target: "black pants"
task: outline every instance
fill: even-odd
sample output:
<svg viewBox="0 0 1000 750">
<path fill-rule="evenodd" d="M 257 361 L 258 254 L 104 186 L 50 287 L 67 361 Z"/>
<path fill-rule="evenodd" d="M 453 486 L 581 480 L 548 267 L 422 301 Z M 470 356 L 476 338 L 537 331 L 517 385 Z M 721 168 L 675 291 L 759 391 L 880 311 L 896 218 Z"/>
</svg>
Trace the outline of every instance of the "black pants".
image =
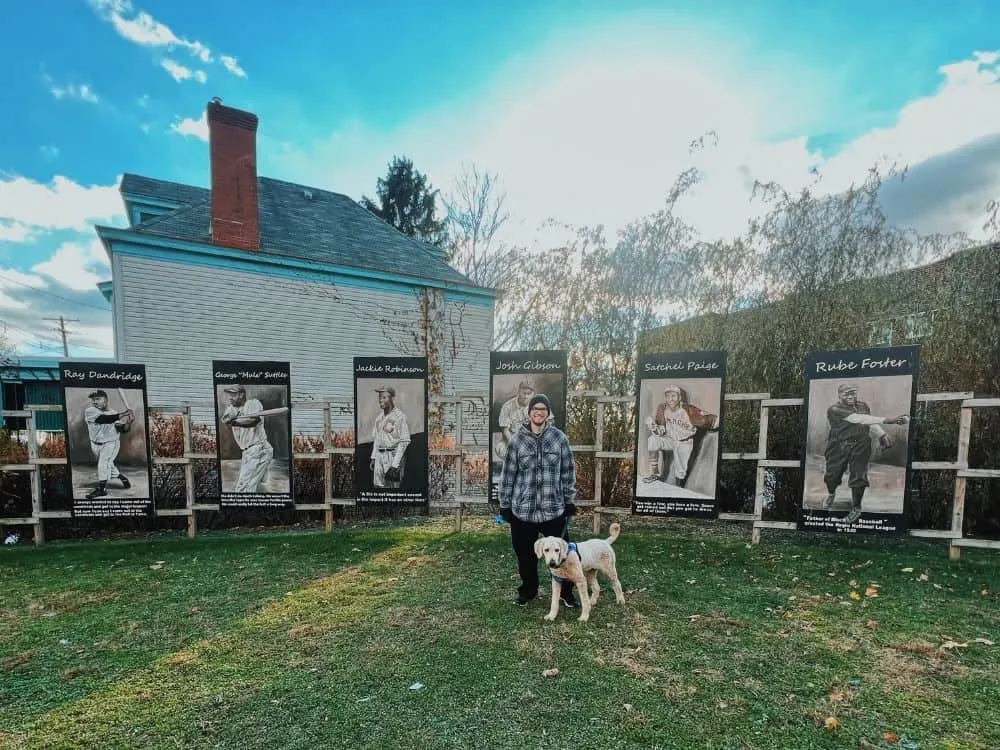
<svg viewBox="0 0 1000 750">
<path fill-rule="evenodd" d="M 536 596 L 539 588 L 538 559 L 534 550 L 534 543 L 541 536 L 552 536 L 561 537 L 569 542 L 569 531 L 567 519 L 564 515 L 543 523 L 534 523 L 521 520 L 515 516 L 511 522 L 511 534 L 512 544 L 517 560 L 521 584 L 518 589 L 519 594 L 527 598 Z M 562 593 L 569 595 L 575 586 L 571 581 L 563 581 Z"/>
<path fill-rule="evenodd" d="M 824 480 L 830 494 L 834 494 L 843 477 L 845 470 L 849 472 L 849 487 L 863 489 L 870 485 L 867 477 L 868 467 L 871 457 L 871 442 L 867 437 L 861 440 L 839 441 L 831 441 L 828 445 L 825 453 L 826 461 L 826 469 Z"/>
</svg>

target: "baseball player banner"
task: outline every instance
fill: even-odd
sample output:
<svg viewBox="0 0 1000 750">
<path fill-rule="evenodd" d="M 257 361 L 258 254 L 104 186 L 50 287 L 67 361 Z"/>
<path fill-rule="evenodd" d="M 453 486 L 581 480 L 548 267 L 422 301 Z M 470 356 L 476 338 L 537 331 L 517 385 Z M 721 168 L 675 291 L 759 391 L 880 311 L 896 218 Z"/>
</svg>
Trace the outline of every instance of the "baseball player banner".
<svg viewBox="0 0 1000 750">
<path fill-rule="evenodd" d="M 67 461 L 72 491 L 72 513 L 74 517 L 128 517 L 152 515 L 154 511 L 147 411 L 147 383 L 145 367 L 140 365 L 110 363 L 60 362 L 60 375 L 65 416 Z"/>
<path fill-rule="evenodd" d="M 637 365 L 636 452 L 634 463 L 634 496 L 632 510 L 635 515 L 715 518 L 718 514 L 717 492 L 721 452 L 721 429 L 724 403 L 726 354 L 723 350 L 643 355 Z"/>
<path fill-rule="evenodd" d="M 900 533 L 906 530 L 906 503 L 911 456 L 909 423 L 915 402 L 919 351 L 917 346 L 811 353 L 805 366 L 808 391 L 805 405 L 807 433 L 803 451 L 803 491 L 798 523 L 799 529 L 840 533 Z"/>
<path fill-rule="evenodd" d="M 292 507 L 293 502 L 293 469 L 290 367 L 288 362 L 259 361 L 213 361 L 213 375 L 217 424 L 218 485 L 220 508 Z"/>
<path fill-rule="evenodd" d="M 565 432 L 566 414 L 568 353 L 564 351 L 492 351 L 490 361 L 490 481 L 490 502 L 496 504 L 500 475 L 510 439 L 528 419 L 528 405 L 534 394 L 546 394 L 553 408 L 549 419 L 554 426 Z"/>
<path fill-rule="evenodd" d="M 427 416 L 427 357 L 406 357 L 386 358 L 354 357 L 355 386 L 355 473 L 356 495 L 359 503 L 382 504 L 386 503 L 420 505 L 426 510 L 429 498 Z"/>
</svg>

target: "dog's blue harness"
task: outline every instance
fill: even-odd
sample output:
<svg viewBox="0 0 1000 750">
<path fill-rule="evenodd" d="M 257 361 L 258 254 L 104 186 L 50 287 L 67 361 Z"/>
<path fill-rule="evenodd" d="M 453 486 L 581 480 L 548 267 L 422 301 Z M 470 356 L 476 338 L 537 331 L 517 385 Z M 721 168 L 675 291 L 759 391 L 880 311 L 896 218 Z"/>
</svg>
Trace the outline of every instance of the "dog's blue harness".
<svg viewBox="0 0 1000 750">
<path fill-rule="evenodd" d="M 578 549 L 576 544 L 572 542 L 568 544 L 568 552 L 567 554 L 575 552 L 579 555 Z M 551 574 L 552 578 L 562 583 L 565 579 L 555 575 L 556 574 Z"/>
</svg>

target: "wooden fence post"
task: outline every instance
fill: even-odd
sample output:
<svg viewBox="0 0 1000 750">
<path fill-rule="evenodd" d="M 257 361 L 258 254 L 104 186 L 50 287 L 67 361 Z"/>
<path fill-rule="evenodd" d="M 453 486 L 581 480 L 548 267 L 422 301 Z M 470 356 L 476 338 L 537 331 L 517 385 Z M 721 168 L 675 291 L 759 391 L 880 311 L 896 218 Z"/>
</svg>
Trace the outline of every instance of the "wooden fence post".
<svg viewBox="0 0 1000 750">
<path fill-rule="evenodd" d="M 182 407 L 183 451 L 185 458 L 184 468 L 185 482 L 186 506 L 189 512 L 187 519 L 187 538 L 195 538 L 197 531 L 197 521 L 195 507 L 195 481 L 194 460 L 188 456 L 194 452 L 191 424 L 191 406 L 185 403 Z"/>
<path fill-rule="evenodd" d="M 30 408 L 26 419 L 27 423 L 29 441 L 28 448 L 28 459 L 31 466 L 30 483 L 32 514 L 34 520 L 33 533 L 35 546 L 42 546 L 45 540 L 43 522 L 41 515 L 42 509 L 42 498 L 41 467 L 38 463 L 38 451 L 36 421 L 37 412 L 34 408 Z"/>
<path fill-rule="evenodd" d="M 956 474 L 953 501 L 952 524 L 952 532 L 961 538 L 964 527 L 964 510 L 967 482 L 967 478 L 962 473 L 963 468 L 967 469 L 972 419 L 972 408 L 963 403 L 961 411 L 956 463 L 960 467 Z M 949 557 L 951 561 L 959 561 L 961 554 L 961 548 L 954 543 L 952 538 L 949 548 Z"/>
<path fill-rule="evenodd" d="M 753 527 L 751 537 L 751 545 L 757 545 L 760 541 L 760 529 L 757 525 L 758 521 L 762 520 L 763 504 L 765 488 L 765 473 L 766 469 L 763 463 L 767 456 L 767 443 L 769 419 L 769 407 L 764 405 L 763 399 L 761 402 L 757 453 L 758 455 L 757 462 L 754 503 Z"/>
<path fill-rule="evenodd" d="M 334 515 L 332 503 L 333 471 L 333 456 L 330 450 L 332 446 L 332 424 L 331 405 L 329 401 L 325 401 L 323 405 L 324 457 L 324 493 L 323 502 L 326 507 L 324 511 L 324 532 L 331 533 L 334 523 Z"/>
</svg>

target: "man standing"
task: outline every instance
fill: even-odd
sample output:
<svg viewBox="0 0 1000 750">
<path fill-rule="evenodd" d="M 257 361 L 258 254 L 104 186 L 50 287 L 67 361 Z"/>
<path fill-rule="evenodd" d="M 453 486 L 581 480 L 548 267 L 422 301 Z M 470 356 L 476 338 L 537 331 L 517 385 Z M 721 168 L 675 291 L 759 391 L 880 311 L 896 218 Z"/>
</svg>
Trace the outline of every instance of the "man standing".
<svg viewBox="0 0 1000 750">
<path fill-rule="evenodd" d="M 263 406 L 259 399 L 247 399 L 245 386 L 238 385 L 224 388 L 230 402 L 222 416 L 222 422 L 232 427 L 233 438 L 242 452 L 240 473 L 232 493 L 260 493 L 267 492 L 265 484 L 274 454 L 273 446 L 269 443 L 261 418 L 253 415 L 263 412 Z"/>
<path fill-rule="evenodd" d="M 686 482 L 697 435 L 700 430 L 718 429 L 718 417 L 684 401 L 681 388 L 672 384 L 664 389 L 664 401 L 658 404 L 654 417 L 647 417 L 645 424 L 650 433 L 647 439 L 647 448 L 649 455 L 649 474 L 643 478 L 643 482 L 666 481 L 672 465 L 675 485 L 683 488 Z M 660 453 L 669 454 L 670 460 L 665 454 L 661 462 Z"/>
<path fill-rule="evenodd" d="M 96 390 L 88 394 L 92 404 L 85 409 L 84 417 L 87 424 L 92 451 L 98 461 L 98 487 L 86 495 L 86 499 L 93 499 L 107 496 L 107 482 L 111 479 L 118 479 L 124 489 L 131 488 L 131 483 L 118 469 L 114 462 L 120 452 L 120 433 L 124 431 L 126 423 L 135 418 L 132 410 L 126 408 L 123 412 L 112 412 L 108 407 L 108 394 L 103 390 Z"/>
<path fill-rule="evenodd" d="M 405 452 L 411 440 L 406 415 L 394 405 L 395 389 L 390 386 L 380 386 L 374 389 L 378 394 L 378 402 L 382 412 L 376 417 L 373 427 L 373 445 L 370 466 L 373 472 L 373 485 L 377 488 L 398 489 L 401 485 L 403 472 L 405 468 Z"/>
<path fill-rule="evenodd" d="M 528 405 L 535 392 L 534 387 L 529 380 L 523 380 L 519 383 L 517 393 L 509 399 L 502 406 L 497 420 L 503 436 L 496 442 L 495 455 L 497 460 L 502 462 L 506 454 L 508 446 L 514 435 L 528 419 Z"/>
<path fill-rule="evenodd" d="M 851 384 L 841 384 L 838 388 L 838 402 L 828 408 L 829 435 L 825 453 L 826 465 L 824 480 L 829 493 L 823 504 L 824 509 L 832 508 L 835 498 L 835 494 L 845 471 L 849 472 L 848 484 L 851 489 L 852 499 L 851 509 L 844 518 L 844 523 L 853 523 L 859 519 L 862 513 L 862 500 L 869 483 L 867 474 L 872 452 L 872 435 L 876 435 L 883 450 L 892 446 L 892 441 L 879 425 L 886 424 L 906 425 L 909 420 L 908 414 L 890 418 L 873 416 L 868 404 L 857 400 L 858 386 Z"/>
<path fill-rule="evenodd" d="M 512 543 L 517 559 L 521 583 L 514 604 L 524 606 L 538 595 L 538 559 L 533 546 L 539 536 L 560 536 L 568 541 L 569 517 L 575 514 L 576 482 L 574 461 L 568 438 L 562 431 L 549 423 L 551 406 L 546 394 L 536 394 L 530 399 L 528 419 L 513 436 L 505 457 L 499 484 L 500 512 L 510 524 Z M 571 608 L 579 606 L 574 596 L 572 581 L 563 581 L 560 595 L 564 605 Z"/>
</svg>

